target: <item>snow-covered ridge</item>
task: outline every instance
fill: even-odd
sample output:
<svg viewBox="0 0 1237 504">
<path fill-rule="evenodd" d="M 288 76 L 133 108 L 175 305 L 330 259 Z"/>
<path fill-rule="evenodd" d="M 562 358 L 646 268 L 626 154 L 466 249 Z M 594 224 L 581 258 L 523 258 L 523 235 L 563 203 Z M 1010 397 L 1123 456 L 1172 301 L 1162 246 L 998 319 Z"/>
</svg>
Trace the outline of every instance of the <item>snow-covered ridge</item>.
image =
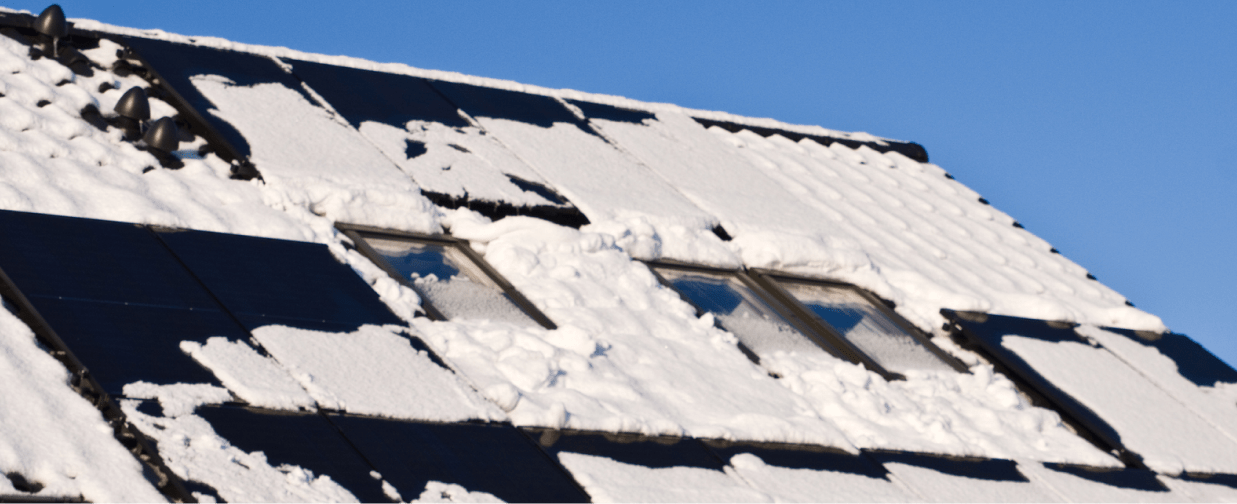
<svg viewBox="0 0 1237 504">
<path fill-rule="evenodd" d="M 295 50 L 291 48 L 240 43 L 216 37 L 182 35 L 158 29 L 143 29 L 119 26 L 88 19 L 69 18 L 75 28 L 109 34 L 150 38 L 264 55 L 275 57 L 285 57 L 341 66 L 409 75 L 452 82 L 457 82 L 568 99 L 575 99 L 646 111 L 675 111 L 694 117 L 794 132 L 804 134 L 866 142 L 881 143 L 886 141 L 903 142 L 862 132 L 850 132 L 829 129 L 816 125 L 803 125 L 787 123 L 771 118 L 756 118 L 717 111 L 687 108 L 668 103 L 643 102 L 620 96 L 594 93 L 563 88 L 558 89 L 526 84 L 508 80 L 468 75 L 455 72 L 417 68 L 403 63 L 381 63 L 343 55 L 326 55 Z M 7 12 L 32 15 L 29 11 L 0 8 Z"/>
</svg>

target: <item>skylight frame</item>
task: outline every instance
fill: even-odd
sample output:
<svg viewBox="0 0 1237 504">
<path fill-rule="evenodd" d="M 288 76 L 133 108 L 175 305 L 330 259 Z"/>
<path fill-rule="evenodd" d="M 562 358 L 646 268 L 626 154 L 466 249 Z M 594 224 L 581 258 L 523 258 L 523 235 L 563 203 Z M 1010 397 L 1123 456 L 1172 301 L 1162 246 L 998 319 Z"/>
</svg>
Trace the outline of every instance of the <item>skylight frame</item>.
<svg viewBox="0 0 1237 504">
<path fill-rule="evenodd" d="M 731 269 L 710 267 L 673 261 L 662 260 L 644 262 L 660 283 L 680 295 L 683 300 L 695 308 L 698 316 L 707 312 L 676 287 L 657 270 L 666 269 L 735 278 L 784 321 L 827 353 L 864 366 L 887 380 L 905 379 L 904 375 L 889 370 L 877 363 L 875 359 L 858 348 L 826 322 L 822 320 L 778 283 L 789 282 L 845 289 L 857 294 L 947 366 L 960 373 L 969 373 L 966 365 L 931 342 L 920 330 L 893 311 L 881 300 L 865 290 L 853 285 L 833 281 L 795 276 L 771 270 L 757 269 Z M 759 356 L 740 341 L 739 347 L 750 360 L 759 364 Z M 714 320 L 718 327 L 727 330 L 721 322 Z"/>
<path fill-rule="evenodd" d="M 959 373 L 969 373 L 969 368 L 960 360 L 946 352 L 934 343 L 917 327 L 895 312 L 885 301 L 864 289 L 853 285 L 835 281 L 791 275 L 777 271 L 757 268 L 747 271 L 749 275 L 772 295 L 792 310 L 811 327 L 819 330 L 822 336 L 836 346 L 846 349 L 847 353 L 858 355 L 863 358 L 855 360 L 889 379 L 905 379 L 904 375 L 891 371 L 880 365 L 870 356 L 848 340 L 845 336 L 809 309 L 784 287 L 782 283 L 789 283 L 813 286 L 820 286 L 846 290 L 858 295 L 874 309 L 890 321 L 948 367 Z"/>
<path fill-rule="evenodd" d="M 358 251 L 394 279 L 417 293 L 421 299 L 421 305 L 430 319 L 438 321 L 450 320 L 433 303 L 424 291 L 393 266 L 365 240 L 367 236 L 375 238 L 402 241 L 408 241 L 448 248 L 457 252 L 465 258 L 490 281 L 519 309 L 533 321 L 545 329 L 554 330 L 557 326 L 475 251 L 471 247 L 468 241 L 445 235 L 424 235 L 368 226 L 343 223 L 336 223 L 335 227 L 346 235 L 353 243 Z"/>
</svg>

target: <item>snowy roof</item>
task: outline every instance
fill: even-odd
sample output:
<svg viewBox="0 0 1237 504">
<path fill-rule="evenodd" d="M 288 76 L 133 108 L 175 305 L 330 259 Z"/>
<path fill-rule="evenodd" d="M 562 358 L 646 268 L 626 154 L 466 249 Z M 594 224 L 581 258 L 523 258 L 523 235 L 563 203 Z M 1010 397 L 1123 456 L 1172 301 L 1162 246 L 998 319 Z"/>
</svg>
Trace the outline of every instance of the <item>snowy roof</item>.
<svg viewBox="0 0 1237 504">
<path fill-rule="evenodd" d="M 1100 282 L 928 160 L 921 145 L 869 135 L 353 59 L 124 28 L 83 20 L 54 40 L 55 17 L 5 11 L 0 14 L 0 344 L 0 472 L 0 499 L 301 501 L 466 500 L 549 501 L 1237 501 L 1237 372 Z"/>
</svg>

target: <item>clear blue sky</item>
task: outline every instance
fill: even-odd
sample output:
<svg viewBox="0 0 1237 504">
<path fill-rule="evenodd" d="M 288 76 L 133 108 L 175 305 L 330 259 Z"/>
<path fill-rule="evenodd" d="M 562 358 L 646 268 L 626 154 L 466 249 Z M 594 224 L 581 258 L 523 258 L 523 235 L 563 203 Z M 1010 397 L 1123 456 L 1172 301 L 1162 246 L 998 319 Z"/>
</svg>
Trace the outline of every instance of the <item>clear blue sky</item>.
<svg viewBox="0 0 1237 504">
<path fill-rule="evenodd" d="M 1237 364 L 1237 338 L 1230 322 L 1237 291 L 1237 161 L 1237 2 L 713 2 L 619 1 L 565 2 L 321 2 L 314 0 L 260 2 L 112 1 L 61 1 L 67 15 L 117 24 L 390 62 L 717 110 L 916 141 L 925 146 L 933 160 L 1143 309 L 1161 316 L 1173 330 L 1192 336 L 1228 362 Z M 7 6 L 39 12 L 48 4 L 23 2 Z"/>
</svg>

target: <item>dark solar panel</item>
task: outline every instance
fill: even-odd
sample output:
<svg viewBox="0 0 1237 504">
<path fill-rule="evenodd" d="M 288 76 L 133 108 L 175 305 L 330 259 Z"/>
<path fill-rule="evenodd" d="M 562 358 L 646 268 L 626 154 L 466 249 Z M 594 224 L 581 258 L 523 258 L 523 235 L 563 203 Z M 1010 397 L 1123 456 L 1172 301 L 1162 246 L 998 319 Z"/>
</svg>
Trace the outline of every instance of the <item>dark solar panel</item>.
<svg viewBox="0 0 1237 504">
<path fill-rule="evenodd" d="M 284 61 L 292 65 L 294 74 L 299 77 L 355 127 L 366 121 L 375 121 L 401 128 L 410 120 L 418 120 L 435 122 L 454 127 L 462 127 L 470 124 L 458 114 L 456 107 L 443 98 L 423 79 L 411 76 L 365 70 L 284 58 Z"/>
<path fill-rule="evenodd" d="M 0 212 L 0 266 L 25 295 L 184 308 L 214 309 L 218 306 L 159 240 L 145 227 L 127 223 L 6 211 Z"/>
<path fill-rule="evenodd" d="M 999 459 L 973 459 L 904 452 L 880 451 L 865 452 L 879 463 L 898 463 L 927 468 L 943 473 L 956 476 L 997 481 L 1005 481 L 1028 482 L 1029 480 L 1017 470 L 1017 465 L 1014 461 Z"/>
<path fill-rule="evenodd" d="M 238 448 L 247 452 L 262 451 L 273 468 L 285 464 L 295 465 L 312 471 L 315 476 L 324 474 L 350 491 L 362 502 L 391 502 L 382 491 L 381 482 L 369 474 L 373 469 L 331 423 L 316 413 L 283 413 L 227 406 L 201 406 L 195 413 L 210 423 L 215 432 Z"/>
<path fill-rule="evenodd" d="M 159 232 L 161 237 L 223 305 L 250 329 L 269 324 L 280 324 L 308 329 L 332 331 L 350 331 L 363 324 L 402 324 L 401 320 L 389 311 L 376 294 L 351 268 L 337 261 L 324 245 L 319 244 L 196 231 Z"/>
<path fill-rule="evenodd" d="M 1179 373 L 1185 378 L 1200 386 L 1212 387 L 1219 383 L 1237 383 L 1237 371 L 1211 353 L 1198 343 L 1186 336 L 1172 333 L 1149 335 L 1145 337 L 1136 331 L 1106 327 L 1105 330 L 1123 335 L 1144 345 L 1156 348 L 1159 352 L 1175 362 Z"/>
<path fill-rule="evenodd" d="M 432 86 L 460 108 L 472 116 L 514 120 L 549 128 L 556 122 L 579 124 L 579 120 L 573 113 L 553 98 L 520 92 L 483 87 L 466 84 L 441 81 L 429 81 Z"/>
<path fill-rule="evenodd" d="M 310 103 L 315 102 L 303 89 L 295 77 L 282 69 L 276 62 L 268 57 L 245 53 L 136 37 L 128 37 L 123 41 L 140 56 L 185 102 L 197 116 L 191 119 L 211 125 L 234 151 L 235 155 L 246 159 L 250 154 L 249 145 L 242 135 L 228 123 L 206 111 L 214 106 L 190 81 L 191 77 L 201 75 L 219 75 L 227 78 L 238 86 L 250 86 L 262 83 L 278 83 L 305 96 Z"/>
<path fill-rule="evenodd" d="M 1120 469 L 1106 468 L 1097 468 L 1082 466 L 1053 463 L 1045 463 L 1044 466 L 1055 471 L 1062 472 L 1100 483 L 1112 486 L 1146 491 L 1167 492 L 1168 490 L 1157 478 L 1155 473 L 1147 470 L 1124 468 Z"/>
<path fill-rule="evenodd" d="M 1054 342 L 1072 342 L 1087 344 L 1068 324 L 1060 324 L 1039 320 L 997 315 L 962 313 L 945 309 L 941 313 L 958 325 L 969 342 L 991 356 L 1030 387 L 1084 427 L 1114 449 L 1122 448 L 1121 438 L 1115 429 L 1090 409 L 1052 383 L 1014 352 L 1006 348 L 1001 342 L 1005 336 L 1014 335 Z"/>
<path fill-rule="evenodd" d="M 569 452 L 606 457 L 619 462 L 655 468 L 677 467 L 697 467 L 722 471 L 725 464 L 697 439 L 672 437 L 654 437 L 631 434 L 592 433 L 539 429 L 523 429 L 549 453 L 556 456 L 562 452 Z"/>
<path fill-rule="evenodd" d="M 1184 473 L 1178 477 L 1187 481 L 1222 485 L 1237 489 L 1237 475 L 1231 474 L 1196 474 Z"/>
<path fill-rule="evenodd" d="M 517 429 L 507 424 L 433 424 L 405 422 L 362 417 L 331 415 L 331 419 L 386 479 L 396 487 L 405 499 L 413 499 L 420 495 L 429 481 L 460 485 L 470 491 L 487 492 L 507 502 L 586 502 L 588 498 L 562 469 L 556 465 Z"/>
<path fill-rule="evenodd" d="M 867 457 L 819 447 L 804 445 L 791 445 L 767 443 L 741 443 L 712 440 L 707 440 L 703 443 L 724 461 L 728 461 L 737 454 L 748 453 L 755 455 L 768 465 L 798 469 L 808 469 L 858 474 L 874 478 L 886 478 L 887 471 Z"/>
<path fill-rule="evenodd" d="M 124 384 L 142 381 L 157 384 L 192 383 L 217 383 L 212 373 L 198 364 L 180 349 L 180 342 L 187 340 L 202 342 L 213 336 L 223 336 L 232 339 L 246 339 L 249 335 L 220 309 L 193 309 L 56 299 L 31 295 L 28 299 L 108 394 L 121 395 Z"/>
<path fill-rule="evenodd" d="M 625 122 L 637 124 L 641 124 L 646 120 L 655 120 L 655 115 L 651 112 L 628 109 L 614 106 L 570 99 L 566 99 L 567 102 L 579 108 L 588 119 L 600 119 L 621 122 Z"/>
</svg>

